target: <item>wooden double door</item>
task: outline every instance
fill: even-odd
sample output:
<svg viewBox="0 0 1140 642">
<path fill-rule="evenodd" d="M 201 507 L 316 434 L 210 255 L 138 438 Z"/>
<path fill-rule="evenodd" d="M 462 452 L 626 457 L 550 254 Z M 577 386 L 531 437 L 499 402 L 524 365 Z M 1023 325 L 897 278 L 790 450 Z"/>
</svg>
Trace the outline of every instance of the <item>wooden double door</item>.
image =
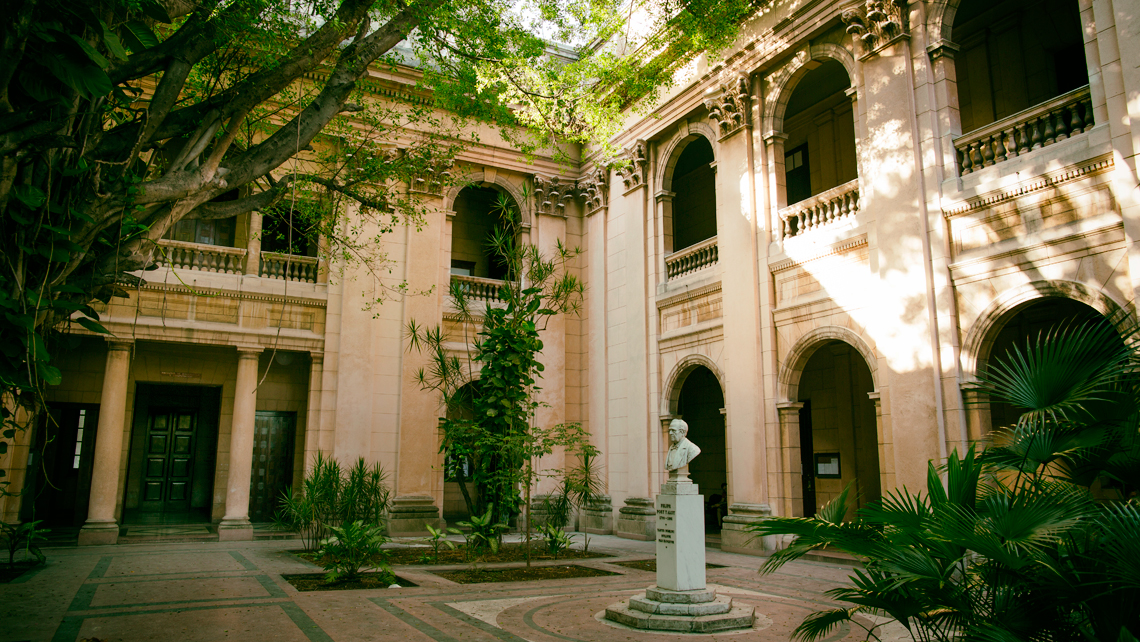
<svg viewBox="0 0 1140 642">
<path fill-rule="evenodd" d="M 127 523 L 181 523 L 208 522 L 211 517 L 213 488 L 217 455 L 221 387 L 138 383 L 137 389 L 123 521 Z"/>
</svg>

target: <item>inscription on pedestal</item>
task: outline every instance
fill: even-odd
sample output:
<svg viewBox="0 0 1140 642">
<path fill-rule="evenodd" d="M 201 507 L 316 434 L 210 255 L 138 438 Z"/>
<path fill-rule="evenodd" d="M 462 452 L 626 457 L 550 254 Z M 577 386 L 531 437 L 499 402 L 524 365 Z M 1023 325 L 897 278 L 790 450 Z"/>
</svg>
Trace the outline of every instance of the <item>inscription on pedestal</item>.
<svg viewBox="0 0 1140 642">
<path fill-rule="evenodd" d="M 657 517 L 657 541 L 664 543 L 675 543 L 675 512 L 672 507 L 671 503 L 660 502 L 656 511 Z"/>
</svg>

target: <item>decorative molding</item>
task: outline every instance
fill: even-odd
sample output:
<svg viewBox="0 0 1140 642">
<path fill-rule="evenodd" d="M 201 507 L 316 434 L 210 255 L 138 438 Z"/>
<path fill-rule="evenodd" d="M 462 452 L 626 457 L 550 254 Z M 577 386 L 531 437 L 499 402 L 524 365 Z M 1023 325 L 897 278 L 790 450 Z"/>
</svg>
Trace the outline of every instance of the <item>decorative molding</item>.
<svg viewBox="0 0 1140 642">
<path fill-rule="evenodd" d="M 546 178 L 536 173 L 533 177 L 536 212 L 566 218 L 566 202 L 571 198 L 576 190 L 576 186 L 574 182 L 565 183 L 557 176 Z"/>
<path fill-rule="evenodd" d="M 321 299 L 310 299 L 291 296 L 285 297 L 280 295 L 252 293 L 245 291 L 237 292 L 214 288 L 193 288 L 189 287 L 146 283 L 138 289 L 144 291 L 163 292 L 170 294 L 184 294 L 202 297 L 225 297 L 238 300 L 277 303 L 286 303 L 308 307 L 327 308 L 327 300 Z"/>
<path fill-rule="evenodd" d="M 605 167 L 598 167 L 577 182 L 579 190 L 579 194 L 585 201 L 587 213 L 592 213 L 608 205 L 609 169 Z"/>
<path fill-rule="evenodd" d="M 944 216 L 949 219 L 982 209 L 987 209 L 995 205 L 1018 198 L 1027 194 L 1065 183 L 1086 176 L 1110 170 L 1114 165 L 1114 157 L 1110 154 L 1106 154 L 1058 171 L 1048 173 L 1026 181 L 1011 189 L 994 191 L 987 194 L 966 200 L 965 203 L 944 210 Z"/>
<path fill-rule="evenodd" d="M 414 175 L 412 183 L 409 187 L 409 191 L 433 195 L 442 195 L 443 186 L 449 183 L 452 176 L 453 161 L 429 163 L 428 169 L 422 173 Z"/>
<path fill-rule="evenodd" d="M 736 72 L 723 80 L 719 88 L 719 97 L 714 89 L 713 96 L 705 100 L 704 104 L 709 113 L 708 118 L 717 124 L 720 141 L 751 125 L 750 116 L 751 98 L 749 78 L 748 74 L 743 72 Z"/>
<path fill-rule="evenodd" d="M 645 140 L 637 140 L 633 145 L 624 151 L 625 160 L 628 164 L 617 170 L 622 179 L 627 192 L 633 189 L 645 186 L 645 173 L 648 165 L 647 154 L 647 144 Z"/>
<path fill-rule="evenodd" d="M 927 53 L 932 61 L 936 61 L 942 58 L 949 60 L 953 60 L 960 49 L 959 45 L 948 40 L 939 40 L 926 48 Z"/>
<path fill-rule="evenodd" d="M 722 284 L 719 280 L 714 283 L 672 295 L 657 301 L 656 305 L 659 310 L 668 307 L 684 303 L 691 300 L 710 294 L 718 292 L 722 290 Z"/>
<path fill-rule="evenodd" d="M 788 270 L 819 259 L 831 256 L 844 254 L 851 250 L 868 245 L 868 239 L 866 233 L 856 237 L 820 250 L 816 253 L 803 257 L 783 259 L 769 266 L 770 272 L 774 273 Z"/>
<path fill-rule="evenodd" d="M 861 41 L 868 55 L 869 55 L 903 37 L 907 36 L 906 11 L 906 0 L 866 0 L 864 7 L 854 7 L 843 11 L 841 18 L 846 27 L 846 32 Z"/>
</svg>

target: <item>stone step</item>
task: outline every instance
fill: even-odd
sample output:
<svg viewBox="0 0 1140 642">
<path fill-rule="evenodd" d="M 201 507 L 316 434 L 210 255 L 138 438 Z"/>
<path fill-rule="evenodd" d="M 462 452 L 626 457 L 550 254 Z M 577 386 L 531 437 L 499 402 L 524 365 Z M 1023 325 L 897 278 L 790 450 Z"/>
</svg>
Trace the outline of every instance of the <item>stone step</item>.
<svg viewBox="0 0 1140 642">
<path fill-rule="evenodd" d="M 692 633 L 706 633 L 753 627 L 755 619 L 754 606 L 734 606 L 727 613 L 712 615 L 694 616 L 652 614 L 631 608 L 629 599 L 610 606 L 606 610 L 606 618 L 610 620 L 636 629 Z"/>
<path fill-rule="evenodd" d="M 733 606 L 731 598 L 717 596 L 711 601 L 700 603 L 678 603 L 664 602 L 648 599 L 645 594 L 639 594 L 629 599 L 629 605 L 631 609 L 651 614 L 695 616 L 717 615 L 730 612 Z"/>
</svg>

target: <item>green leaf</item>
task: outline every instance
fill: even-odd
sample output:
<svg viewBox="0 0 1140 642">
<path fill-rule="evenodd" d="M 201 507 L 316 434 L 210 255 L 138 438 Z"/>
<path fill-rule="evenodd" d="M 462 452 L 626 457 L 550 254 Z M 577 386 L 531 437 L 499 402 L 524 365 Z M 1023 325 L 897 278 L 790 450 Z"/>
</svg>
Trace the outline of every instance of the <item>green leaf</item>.
<svg viewBox="0 0 1140 642">
<path fill-rule="evenodd" d="M 37 363 L 37 370 L 41 378 L 49 385 L 59 385 L 62 380 L 62 373 L 57 367 L 45 364 L 46 363 Z"/>
<path fill-rule="evenodd" d="M 84 317 L 79 317 L 74 320 L 88 330 L 97 333 L 111 335 L 112 333 L 99 323 L 91 319 Z"/>
<path fill-rule="evenodd" d="M 131 21 L 125 24 L 126 30 L 124 37 L 134 53 L 138 53 L 147 49 L 157 46 L 159 43 L 158 39 L 150 28 L 145 23 L 138 21 Z"/>
<path fill-rule="evenodd" d="M 129 54 L 124 47 L 120 39 L 114 32 L 110 30 L 106 23 L 100 20 L 100 25 L 102 29 L 103 40 L 111 54 L 120 60 L 126 60 Z"/>
<path fill-rule="evenodd" d="M 80 47 L 90 60 L 102 69 L 106 69 L 110 66 L 110 62 L 92 46 L 84 40 L 74 35 L 70 35 L 71 39 Z"/>
<path fill-rule="evenodd" d="M 161 23 L 168 24 L 172 22 L 172 19 L 164 7 L 154 0 L 144 0 L 139 3 L 139 7 L 145 15 Z"/>
<path fill-rule="evenodd" d="M 0 441 L 0 454 L 6 454 L 8 450 L 8 443 L 6 442 Z"/>
<path fill-rule="evenodd" d="M 31 209 L 37 209 L 42 206 L 46 199 L 46 194 L 37 187 L 29 185 L 21 185 L 15 188 L 15 194 L 18 200 L 19 200 Z"/>
</svg>

